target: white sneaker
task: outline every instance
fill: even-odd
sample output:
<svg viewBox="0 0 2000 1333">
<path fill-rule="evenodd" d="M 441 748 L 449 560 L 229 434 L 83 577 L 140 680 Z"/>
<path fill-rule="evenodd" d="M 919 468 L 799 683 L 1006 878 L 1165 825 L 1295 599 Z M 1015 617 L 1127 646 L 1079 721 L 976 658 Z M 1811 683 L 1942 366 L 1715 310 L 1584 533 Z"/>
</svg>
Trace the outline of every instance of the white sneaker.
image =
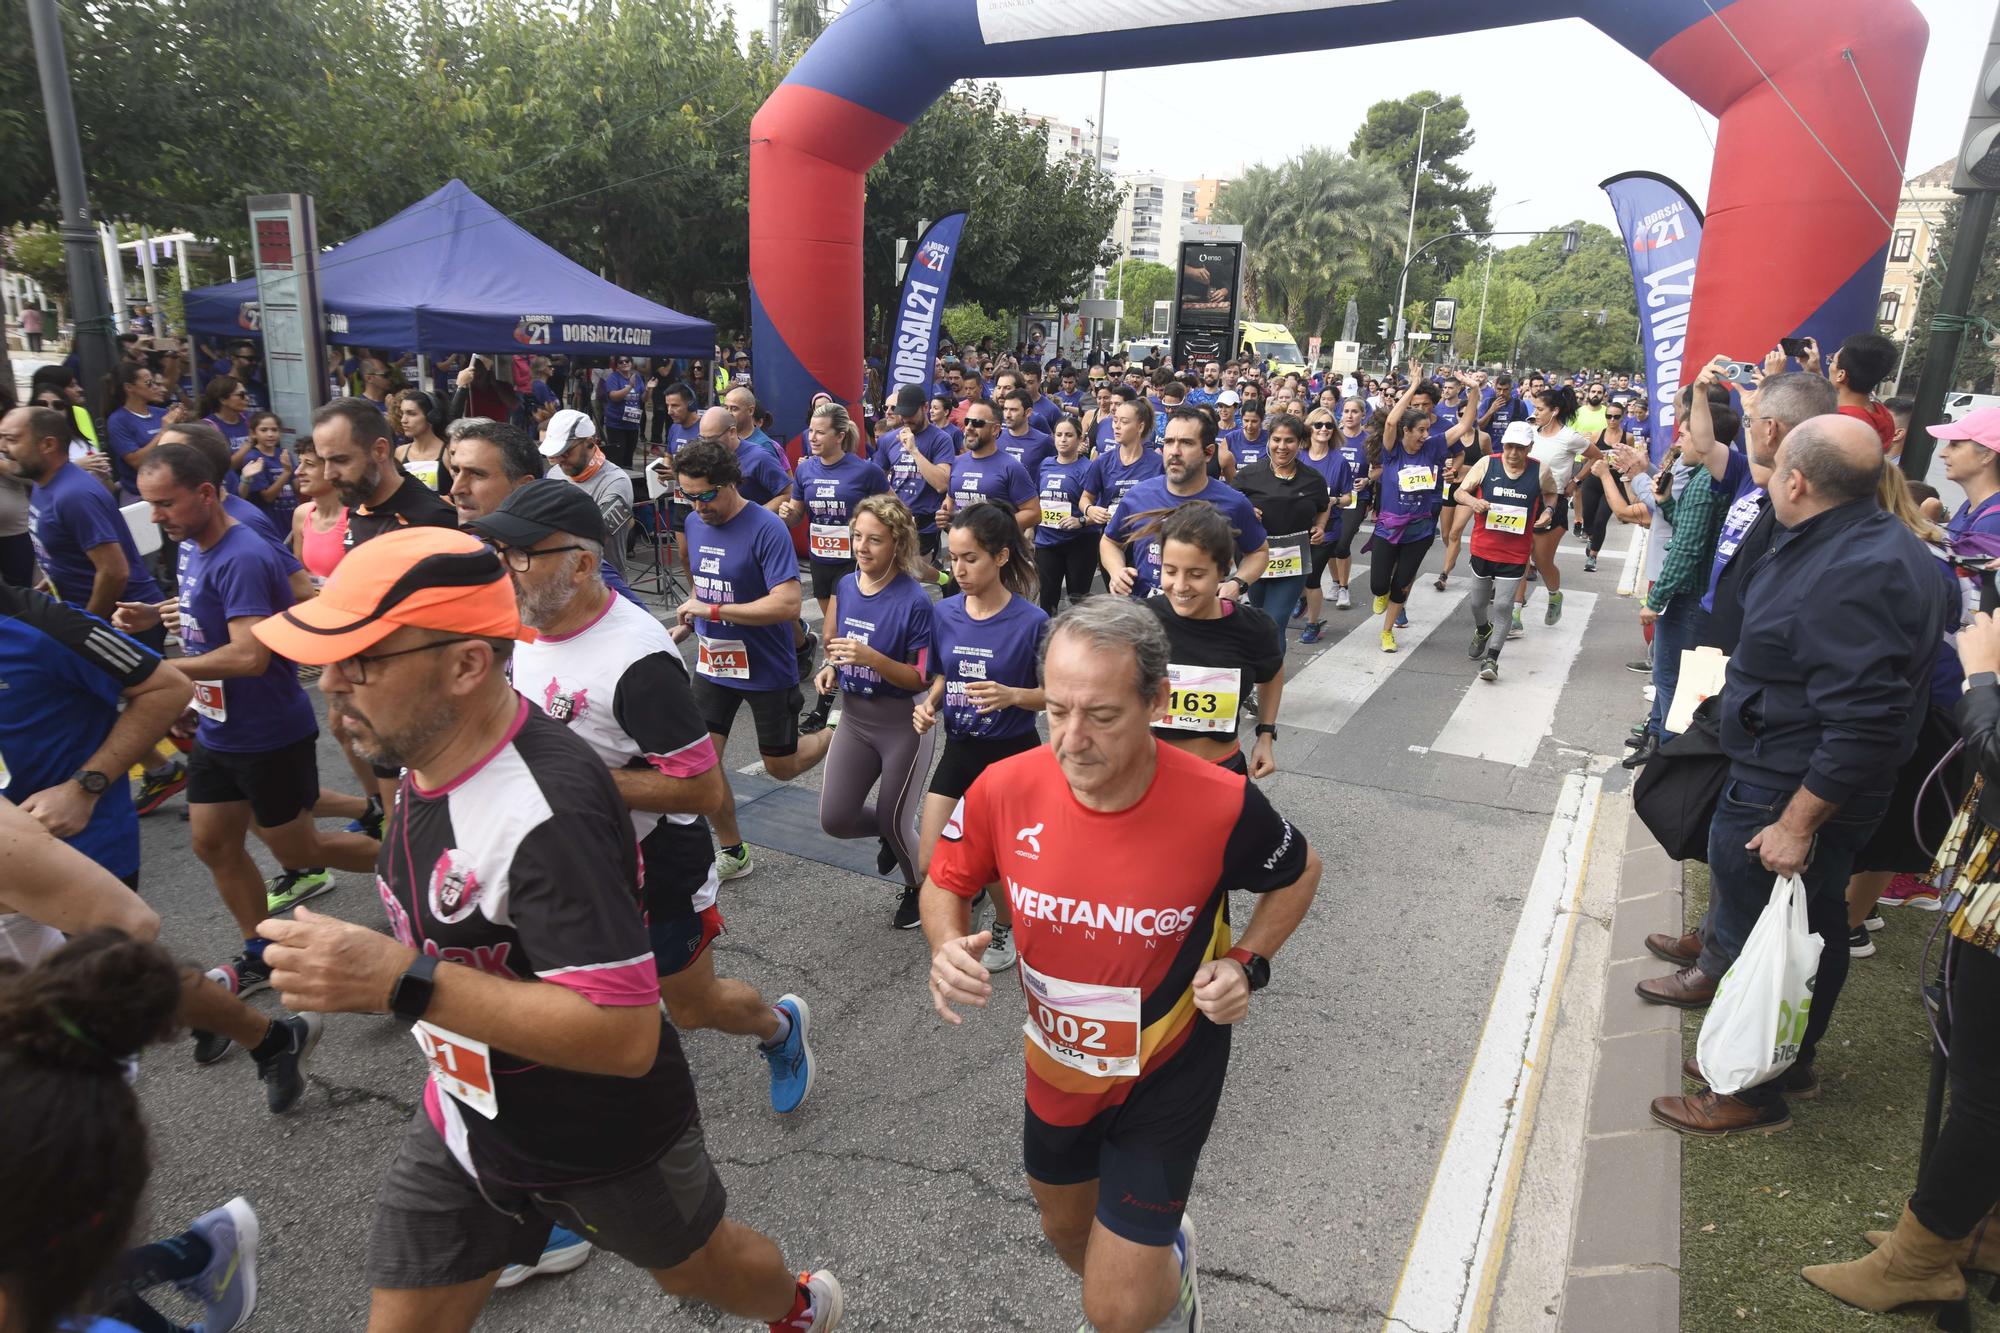
<svg viewBox="0 0 2000 1333">
<path fill-rule="evenodd" d="M 496 1285 L 498 1289 L 512 1288 L 533 1277 L 567 1273 L 580 1267 L 589 1260 L 593 1252 L 593 1246 L 572 1230 L 558 1226 L 553 1228 L 543 1251 L 537 1262 L 531 1265 L 511 1264 L 504 1267 Z"/>
<path fill-rule="evenodd" d="M 1017 961 L 1017 951 L 1012 938 L 1011 925 L 996 921 L 991 925 L 992 939 L 982 957 L 983 964 L 989 973 L 997 973 L 1013 968 Z"/>
<path fill-rule="evenodd" d="M 807 1314 L 794 1319 L 774 1322 L 767 1327 L 775 1333 L 832 1333 L 842 1322 L 844 1301 L 840 1283 L 829 1270 L 821 1269 L 808 1274 L 801 1274 L 799 1280 L 811 1297 L 811 1305 Z"/>
<path fill-rule="evenodd" d="M 1349 588 L 1345 585 L 1340 585 L 1337 592 L 1336 603 L 1336 609 L 1343 610 L 1351 609 L 1351 598 Z"/>
</svg>

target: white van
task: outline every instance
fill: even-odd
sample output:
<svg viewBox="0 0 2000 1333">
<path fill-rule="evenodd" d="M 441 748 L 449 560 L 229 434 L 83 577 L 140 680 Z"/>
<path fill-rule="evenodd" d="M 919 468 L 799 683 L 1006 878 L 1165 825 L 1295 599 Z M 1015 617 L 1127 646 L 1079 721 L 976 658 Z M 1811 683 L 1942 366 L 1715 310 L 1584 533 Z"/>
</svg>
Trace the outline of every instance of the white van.
<svg viewBox="0 0 2000 1333">
<path fill-rule="evenodd" d="M 1965 393 L 1953 391 L 1946 394 L 1943 407 L 1943 413 L 1946 420 L 1955 422 L 1970 412 L 1984 408 L 2000 407 L 2000 395 Z"/>
</svg>

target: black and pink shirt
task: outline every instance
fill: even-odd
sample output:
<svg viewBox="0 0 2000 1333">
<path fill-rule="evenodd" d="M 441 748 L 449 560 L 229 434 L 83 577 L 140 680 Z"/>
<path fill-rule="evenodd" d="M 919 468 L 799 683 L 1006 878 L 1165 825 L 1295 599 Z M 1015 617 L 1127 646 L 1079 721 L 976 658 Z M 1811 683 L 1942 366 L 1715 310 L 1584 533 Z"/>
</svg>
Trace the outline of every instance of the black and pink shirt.
<svg viewBox="0 0 2000 1333">
<path fill-rule="evenodd" d="M 408 946 L 506 979 L 565 986 L 600 1006 L 659 1006 L 658 978 L 638 896 L 638 852 L 632 824 L 606 766 L 584 741 L 522 699 L 512 727 L 493 751 L 444 789 L 425 791 L 406 772 L 378 859 L 378 886 L 395 936 Z M 638 1079 L 589 1074 L 536 1065 L 495 1049 L 491 1053 L 498 1113 L 492 1120 L 466 1110 L 427 1082 L 424 1109 L 461 1164 L 474 1175 L 526 1187 L 572 1184 L 627 1172 L 653 1161 L 675 1141 L 697 1113 L 694 1089 L 677 1034 L 662 1014 L 660 1051 L 652 1069 Z"/>
</svg>

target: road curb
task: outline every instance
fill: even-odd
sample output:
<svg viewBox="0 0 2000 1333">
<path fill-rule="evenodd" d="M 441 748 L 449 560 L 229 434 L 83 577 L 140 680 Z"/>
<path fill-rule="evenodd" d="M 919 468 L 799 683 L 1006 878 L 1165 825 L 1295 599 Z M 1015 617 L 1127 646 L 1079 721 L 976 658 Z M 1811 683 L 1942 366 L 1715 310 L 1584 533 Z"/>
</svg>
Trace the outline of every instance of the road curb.
<svg viewBox="0 0 2000 1333">
<path fill-rule="evenodd" d="M 1652 1121 L 1647 1109 L 1652 1097 L 1680 1092 L 1681 1016 L 1678 1010 L 1642 1002 L 1631 989 L 1635 981 L 1669 969 L 1644 949 L 1644 936 L 1655 931 L 1678 933 L 1684 929 L 1682 871 L 1633 812 L 1629 819 L 1612 925 L 1596 1067 L 1592 1078 L 1569 1263 L 1557 1327 L 1567 1333 L 1596 1333 L 1615 1327 L 1626 1333 L 1679 1329 L 1681 1143 L 1678 1135 Z"/>
</svg>

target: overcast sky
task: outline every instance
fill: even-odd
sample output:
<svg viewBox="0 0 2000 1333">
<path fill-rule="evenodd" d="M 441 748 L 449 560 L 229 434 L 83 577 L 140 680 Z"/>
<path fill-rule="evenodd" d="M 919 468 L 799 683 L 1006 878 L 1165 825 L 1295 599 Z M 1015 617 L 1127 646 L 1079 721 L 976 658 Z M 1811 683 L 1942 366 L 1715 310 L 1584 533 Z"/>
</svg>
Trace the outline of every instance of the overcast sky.
<svg viewBox="0 0 2000 1333">
<path fill-rule="evenodd" d="M 1640 60 L 1581 20 L 1564 20 L 1491 32 L 1420 39 L 1372 47 L 1110 73 L 1105 134 L 1120 141 L 1121 171 L 1151 170 L 1182 178 L 1235 174 L 1253 162 L 1277 163 L 1314 144 L 1344 149 L 1370 104 L 1429 87 L 1465 98 L 1477 140 L 1464 161 L 1476 183 L 1495 183 L 1496 228 L 1555 227 L 1574 218 L 1614 225 L 1610 208 L 1596 182 L 1619 171 L 1645 169 L 1668 175 L 1705 204 L 1715 122 Z M 1956 155 L 1994 16 L 1996 0 L 1914 0 L 1931 27 L 1904 175 L 1912 176 Z M 1009 104 L 1085 127 L 1096 119 L 1100 77 L 1089 74 L 999 80 Z M 1508 96 L 1517 81 L 1462 77 L 1457 70 L 1560 70 L 1572 80 L 1578 108 L 1553 115 L 1546 96 Z M 1187 113 L 1189 90 L 1212 83 L 1220 91 L 1214 116 Z M 769 0 L 730 0 L 744 29 L 767 22 Z M 1554 165 L 1530 178 L 1522 167 L 1528 161 Z"/>
</svg>

